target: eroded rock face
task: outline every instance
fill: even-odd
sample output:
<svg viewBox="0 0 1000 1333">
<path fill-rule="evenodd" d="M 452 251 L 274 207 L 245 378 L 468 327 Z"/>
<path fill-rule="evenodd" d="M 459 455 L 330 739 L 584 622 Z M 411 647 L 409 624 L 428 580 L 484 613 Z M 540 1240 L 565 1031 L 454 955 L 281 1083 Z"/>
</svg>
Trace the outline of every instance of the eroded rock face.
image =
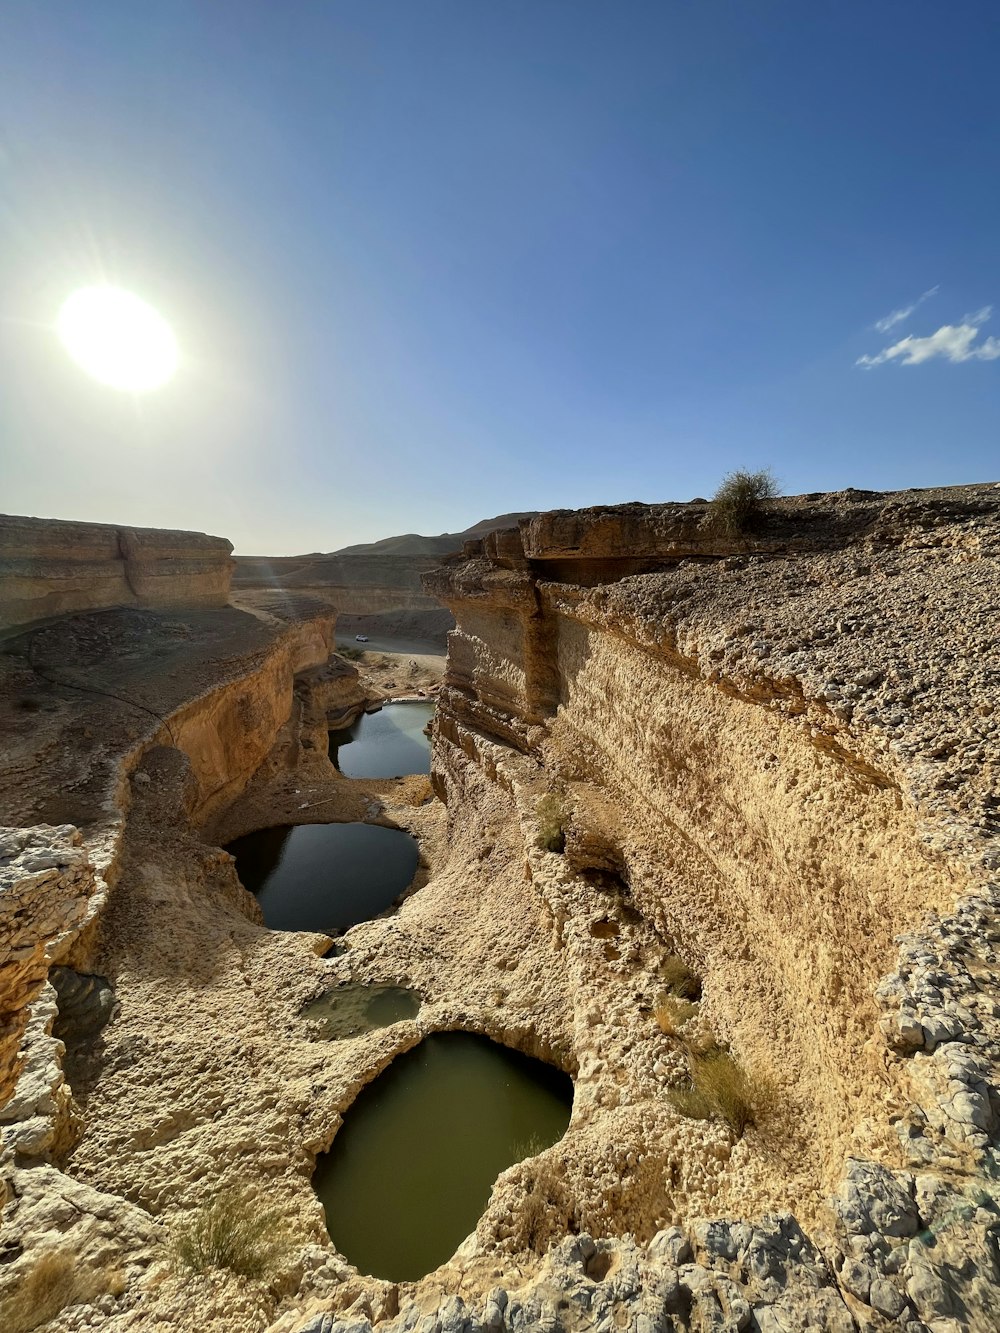
<svg viewBox="0 0 1000 1333">
<path fill-rule="evenodd" d="M 526 821 L 541 794 L 554 794 L 564 813 L 566 852 L 558 877 L 529 852 L 529 872 L 566 937 L 575 929 L 572 878 L 612 874 L 634 911 L 703 978 L 701 1016 L 746 1066 L 776 1079 L 780 1110 L 760 1138 L 753 1130 L 694 1191 L 707 1215 L 750 1216 L 784 1202 L 809 1234 L 833 1304 L 824 1311 L 797 1297 L 788 1310 L 766 1309 L 754 1263 L 738 1265 L 735 1241 L 723 1281 L 689 1272 L 684 1300 L 616 1316 L 618 1327 L 770 1327 L 992 1329 L 1000 1316 L 1000 1276 L 996 1264 L 1000 1036 L 997 956 L 998 755 L 994 609 L 1000 597 L 1000 493 L 992 486 L 884 496 L 857 492 L 777 501 L 748 540 L 716 537 L 705 506 L 631 506 L 541 516 L 474 544 L 424 581 L 457 617 L 436 731 L 434 781 L 457 823 L 470 796 L 469 764 L 513 794 Z M 602 1327 L 601 1319 L 565 1316 L 538 1285 L 532 1317 L 552 1327 Z M 804 1260 L 790 1251 L 769 1261 L 779 1287 L 801 1280 Z M 521 1327 L 524 1314 L 468 1311 L 468 1327 Z M 682 1075 L 671 1052 L 658 1061 L 667 1088 Z M 637 1230 L 619 1203 L 609 1211 L 608 1225 Z M 670 1178 L 657 1206 L 669 1215 Z M 577 1090 L 594 1066 L 583 1056 Z"/>
<path fill-rule="evenodd" d="M 154 529 L 140 529 L 27 517 L 2 515 L 0 525 L 0 627 L 24 624 L 67 612 L 119 606 L 223 606 L 227 603 L 232 569 L 232 543 L 222 538 L 196 533 Z"/>
<path fill-rule="evenodd" d="M 79 932 L 92 912 L 98 881 L 79 832 L 73 826 L 43 827 L 0 830 L 0 1120 L 14 1090 L 22 1064 L 19 1052 L 31 1002 L 40 994 L 53 959 Z"/>
</svg>

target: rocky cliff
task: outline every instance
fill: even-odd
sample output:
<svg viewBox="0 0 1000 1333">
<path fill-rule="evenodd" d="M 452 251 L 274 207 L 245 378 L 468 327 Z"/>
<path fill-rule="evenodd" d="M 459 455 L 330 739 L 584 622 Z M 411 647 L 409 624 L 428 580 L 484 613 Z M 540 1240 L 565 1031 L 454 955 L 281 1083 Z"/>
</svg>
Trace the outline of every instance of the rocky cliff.
<svg viewBox="0 0 1000 1333">
<path fill-rule="evenodd" d="M 0 627 L 19 625 L 67 612 L 122 606 L 221 606 L 227 604 L 232 567 L 230 541 L 198 533 L 124 527 L 5 515 L 0 517 Z"/>
<path fill-rule="evenodd" d="M 0 773 L 7 950 L 0 981 L 17 1000 L 24 1065 L 4 1123 L 2 1312 L 53 1253 L 105 1284 L 52 1327 L 207 1328 L 216 1333 L 367 1333 L 627 1330 L 631 1333 L 992 1333 L 1000 1324 L 1000 869 L 995 609 L 1000 599 L 1000 488 L 880 495 L 849 492 L 776 501 L 749 535 L 720 538 L 705 504 L 622 507 L 539 516 L 471 543 L 426 580 L 457 620 L 435 732 L 432 801 L 426 779 L 345 780 L 327 760 L 326 727 L 364 696 L 350 667 L 327 661 L 332 613 L 280 595 L 272 610 L 112 611 L 65 617 L 9 639 L 0 658 L 0 712 L 8 743 Z M 449 1261 L 417 1283 L 391 1283 L 356 1271 L 328 1237 L 309 1174 L 361 1089 L 427 1032 L 473 1030 L 557 1064 L 575 1079 L 573 1114 L 564 1138 L 500 1174 L 475 1229 Z M 219 845 L 255 827 L 362 819 L 409 829 L 421 840 L 421 869 L 398 910 L 354 926 L 329 953 L 327 936 L 267 930 Z M 220 1193 L 234 1188 L 276 1215 L 289 1245 L 265 1280 L 169 1271 L 163 1245 Z M 301 1012 L 323 990 L 356 982 L 411 985 L 423 996 L 418 1016 L 339 1043 L 321 1040 Z M 743 1109 L 706 1097 L 695 1078 L 711 1062 L 737 1080 Z M 101 1021 L 96 1038 L 65 1035 Z"/>
<path fill-rule="evenodd" d="M 597 927 L 600 898 L 646 942 L 625 964 L 637 991 L 632 1022 L 609 995 L 594 1012 L 582 986 L 576 1004 L 577 1099 L 615 1063 L 620 1090 L 605 1105 L 604 1151 L 628 1148 L 624 1192 L 594 1164 L 578 1178 L 570 1153 L 545 1205 L 571 1229 L 649 1238 L 663 1220 L 682 1226 L 694 1274 L 678 1258 L 655 1278 L 687 1286 L 655 1327 L 830 1327 L 993 1328 L 1000 1310 L 996 1181 L 1000 1167 L 1000 999 L 994 942 L 1000 933 L 996 608 L 1000 595 L 1000 489 L 992 486 L 882 495 L 855 491 L 774 501 L 751 534 L 720 538 L 707 505 L 627 506 L 543 515 L 484 538 L 424 580 L 457 618 L 436 727 L 434 782 L 458 825 L 487 786 L 527 831 L 556 822 L 561 855 L 526 847 L 527 869 L 569 957 Z M 698 1243 L 689 1226 L 696 1217 L 758 1217 L 775 1210 L 796 1215 L 839 1293 L 833 1307 L 780 1314 L 738 1241 Z M 708 1042 L 742 1068 L 770 1105 L 740 1137 L 718 1142 L 676 1108 Z M 654 1043 L 636 1082 L 631 1047 L 650 1040 L 656 950 L 698 978 L 699 997 Z M 788 1283 L 795 1258 L 772 1238 L 775 1278 Z M 620 971 L 629 951 L 616 942 L 611 970 Z M 553 1290 L 531 1292 L 542 1318 Z"/>
<path fill-rule="evenodd" d="M 437 599 L 423 589 L 422 576 L 436 567 L 442 555 L 461 550 L 464 543 L 530 515 L 508 514 L 479 522 L 463 532 L 427 537 L 412 533 L 349 547 L 331 553 L 281 557 L 236 557 L 233 587 L 238 596 L 269 602 L 287 593 L 306 594 L 325 600 L 351 621 L 351 628 L 364 628 L 376 633 L 383 627 L 378 623 L 354 624 L 354 617 L 386 617 L 397 612 L 413 613 L 407 627 L 417 638 L 424 632 L 440 635 L 451 626 Z"/>
</svg>

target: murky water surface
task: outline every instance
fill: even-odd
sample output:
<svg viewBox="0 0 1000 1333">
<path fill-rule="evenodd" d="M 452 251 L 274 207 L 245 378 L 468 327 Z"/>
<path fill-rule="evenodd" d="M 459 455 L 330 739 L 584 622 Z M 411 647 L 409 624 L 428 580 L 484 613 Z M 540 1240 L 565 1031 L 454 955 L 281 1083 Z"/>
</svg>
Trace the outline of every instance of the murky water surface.
<svg viewBox="0 0 1000 1333">
<path fill-rule="evenodd" d="M 434 714 L 434 704 L 421 702 L 387 704 L 377 712 L 363 715 L 349 727 L 329 732 L 329 753 L 331 761 L 345 776 L 355 778 L 383 778 L 430 772 L 430 743 L 423 731 Z"/>
<path fill-rule="evenodd" d="M 341 930 L 382 913 L 412 881 L 420 856 L 416 841 L 402 830 L 359 823 L 333 823 L 275 827 L 251 833 L 232 842 L 226 849 L 236 857 L 236 869 L 243 886 L 256 895 L 267 925 L 275 929 L 321 931 Z"/>
<path fill-rule="evenodd" d="M 477 1224 L 498 1174 L 516 1161 L 536 1154 L 562 1136 L 570 1119 L 573 1082 L 558 1070 L 468 1032 L 429 1035 L 416 1048 L 400 1056 L 360 1094 L 350 1109 L 329 1153 L 319 1157 L 313 1183 L 325 1209 L 329 1234 L 340 1251 L 364 1273 L 395 1281 L 415 1280 L 445 1262 Z"/>
<path fill-rule="evenodd" d="M 352 984 L 337 987 L 308 1004 L 302 1011 L 302 1016 L 320 1024 L 325 1038 L 334 1040 L 348 1038 L 391 1025 L 396 1022 L 413 1017 L 419 1012 L 421 997 L 419 992 L 409 988 L 385 985 Z"/>
</svg>

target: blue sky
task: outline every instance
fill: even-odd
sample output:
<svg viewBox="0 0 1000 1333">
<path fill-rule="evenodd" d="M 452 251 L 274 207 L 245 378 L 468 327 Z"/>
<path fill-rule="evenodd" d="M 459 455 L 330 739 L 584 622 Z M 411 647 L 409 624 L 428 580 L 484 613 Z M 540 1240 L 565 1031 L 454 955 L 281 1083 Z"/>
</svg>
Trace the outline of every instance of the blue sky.
<svg viewBox="0 0 1000 1333">
<path fill-rule="evenodd" d="M 708 496 L 730 468 L 771 466 L 787 493 L 854 486 L 888 488 L 998 479 L 1000 455 L 1000 149 L 996 96 L 1000 7 L 986 2 L 739 0 L 345 0 L 45 3 L 14 0 L 5 10 L 0 75 L 0 510 L 206 530 L 230 536 L 243 553 L 325 550 L 402 531 L 451 531 L 503 510 Z M 113 280 L 149 299 L 175 327 L 183 363 L 170 385 L 134 400 L 84 377 L 51 330 L 61 300 L 78 286 Z"/>
</svg>

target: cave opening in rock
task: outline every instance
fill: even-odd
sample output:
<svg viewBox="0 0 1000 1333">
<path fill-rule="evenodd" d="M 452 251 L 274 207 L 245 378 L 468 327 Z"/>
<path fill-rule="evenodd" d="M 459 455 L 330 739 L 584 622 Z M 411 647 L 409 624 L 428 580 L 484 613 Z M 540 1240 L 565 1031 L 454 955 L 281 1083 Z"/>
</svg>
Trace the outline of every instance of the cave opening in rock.
<svg viewBox="0 0 1000 1333">
<path fill-rule="evenodd" d="M 483 1213 L 498 1174 L 516 1162 L 538 1154 L 561 1137 L 569 1123 L 573 1094 L 572 1080 L 560 1070 L 473 1033 L 451 1032 L 430 1035 L 414 1049 L 399 1057 L 357 1096 L 329 1152 L 319 1157 L 313 1183 L 325 1210 L 329 1234 L 340 1251 L 362 1272 L 395 1281 L 415 1280 L 447 1261 Z"/>
<path fill-rule="evenodd" d="M 256 896 L 267 925 L 273 929 L 330 932 L 344 929 L 384 912 L 412 882 L 420 859 L 417 842 L 403 830 L 361 823 L 332 823 L 328 824 L 282 825 L 247 834 L 231 842 L 226 849 L 236 858 L 236 871 L 244 887 Z"/>
</svg>

